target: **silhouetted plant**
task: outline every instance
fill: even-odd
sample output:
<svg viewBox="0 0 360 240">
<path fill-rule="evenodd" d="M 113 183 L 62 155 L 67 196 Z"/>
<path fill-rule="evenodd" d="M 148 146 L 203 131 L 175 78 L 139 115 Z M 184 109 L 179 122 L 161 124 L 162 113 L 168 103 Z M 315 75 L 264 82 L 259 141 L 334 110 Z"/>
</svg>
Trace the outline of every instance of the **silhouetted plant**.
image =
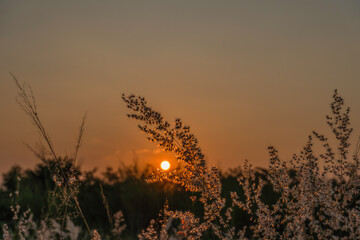
<svg viewBox="0 0 360 240">
<path fill-rule="evenodd" d="M 139 233 L 138 238 L 150 240 L 179 239 L 360 239 L 360 190 L 359 163 L 360 137 L 355 148 L 354 154 L 350 155 L 350 137 L 353 130 L 350 126 L 350 109 L 344 107 L 344 101 L 335 89 L 331 106 L 331 113 L 326 117 L 328 125 L 337 142 L 336 147 L 332 147 L 325 136 L 314 131 L 309 136 L 304 148 L 289 161 L 281 160 L 275 147 L 269 146 L 269 169 L 254 169 L 247 160 L 241 168 L 234 169 L 223 175 L 215 166 L 209 167 L 196 138 L 181 120 L 177 119 L 172 123 L 164 119 L 160 113 L 149 107 L 145 99 L 134 95 L 121 97 L 132 112 L 127 116 L 141 122 L 138 129 L 147 134 L 148 140 L 157 144 L 163 150 L 173 152 L 179 163 L 179 167 L 169 171 L 147 168 L 141 172 L 136 165 L 130 166 L 123 166 L 116 170 L 109 168 L 101 176 L 95 175 L 96 170 L 83 172 L 75 165 L 84 130 L 85 116 L 82 121 L 74 152 L 71 157 L 61 157 L 57 154 L 50 138 L 39 117 L 34 96 L 30 88 L 20 82 L 13 76 L 19 91 L 17 101 L 35 126 L 47 148 L 47 152 L 40 152 L 27 145 L 32 152 L 41 160 L 47 171 L 43 171 L 40 165 L 37 173 L 29 171 L 24 172 L 18 167 L 13 168 L 4 178 L 5 191 L 0 191 L 1 196 L 13 195 L 0 199 L 0 203 L 12 201 L 10 209 L 5 215 L 8 220 L 11 215 L 11 223 L 2 224 L 2 235 L 4 239 L 101 239 L 121 239 L 125 233 Z M 47 201 L 39 198 L 39 202 L 47 212 L 40 214 L 38 206 L 34 214 L 29 210 L 23 210 L 28 206 L 19 196 L 23 195 L 25 200 L 29 189 L 34 190 L 30 183 L 39 175 L 45 185 L 36 190 L 50 193 Z M 69 216 L 79 215 L 86 228 L 87 233 L 76 226 Z M 324 150 L 319 153 L 314 152 L 314 141 L 319 142 Z M 149 221 L 150 216 L 154 216 L 160 210 L 158 219 Z M 150 224 L 140 232 L 138 228 L 148 222 Z M 146 213 L 135 213 L 140 209 L 146 209 Z M 20 184 L 20 179 L 24 178 L 24 184 Z M 33 217 L 41 219 L 34 222 Z M 127 192 L 126 196 L 120 192 Z M 144 178 L 148 179 L 145 185 Z"/>
<path fill-rule="evenodd" d="M 165 208 L 164 212 L 168 219 L 180 219 L 177 235 L 187 239 L 199 239 L 204 236 L 211 234 L 221 239 L 360 239 L 359 164 L 359 141 L 357 144 L 355 152 L 349 160 L 348 156 L 350 144 L 349 138 L 352 131 L 350 125 L 349 108 L 344 109 L 344 101 L 335 89 L 331 106 L 331 114 L 326 116 L 328 125 L 338 142 L 337 147 L 338 154 L 335 154 L 324 136 L 314 131 L 309 137 L 304 149 L 289 162 L 280 160 L 277 150 L 272 146 L 268 148 L 270 157 L 269 170 L 265 180 L 256 176 L 256 172 L 246 160 L 242 173 L 238 179 L 246 198 L 245 202 L 241 201 L 236 191 L 231 193 L 232 207 L 226 208 L 225 200 L 221 195 L 222 187 L 216 167 L 207 168 L 205 157 L 198 146 L 198 142 L 188 126 L 184 126 L 181 120 L 177 118 L 172 125 L 163 118 L 161 114 L 149 107 L 145 99 L 134 95 L 127 96 L 123 95 L 123 99 L 132 113 L 127 116 L 143 123 L 138 128 L 148 135 L 148 140 L 155 142 L 166 151 L 172 151 L 183 167 L 181 171 L 176 170 L 168 172 L 158 170 L 148 181 L 168 181 L 185 187 L 186 190 L 193 193 L 192 200 L 201 202 L 204 212 L 202 219 L 189 211 L 170 211 Z M 250 223 L 241 230 L 231 219 L 235 207 L 242 209 L 250 216 Z M 278 200 L 273 204 L 265 204 L 261 199 L 267 181 L 272 184 L 273 188 L 279 195 Z M 155 234 L 152 222 L 146 232 L 141 233 L 148 239 L 167 239 L 169 235 Z M 317 157 L 313 149 L 313 137 L 321 142 L 326 152 Z M 319 169 L 322 163 L 324 168 Z M 162 220 L 165 226 L 167 221 Z"/>
<path fill-rule="evenodd" d="M 79 187 L 78 172 L 76 168 L 76 160 L 79 149 L 81 145 L 86 115 L 83 117 L 78 136 L 74 153 L 72 158 L 58 156 L 54 146 L 49 135 L 40 119 L 34 95 L 31 88 L 24 83 L 20 83 L 15 76 L 11 74 L 18 89 L 18 95 L 16 99 L 19 105 L 30 119 L 38 131 L 48 150 L 48 152 L 40 152 L 28 145 L 27 146 L 35 155 L 38 158 L 45 163 L 48 168 L 52 178 L 55 184 L 55 188 L 51 195 L 50 194 L 52 206 L 56 207 L 55 215 L 62 217 L 62 226 L 64 226 L 67 215 L 75 213 L 81 217 L 89 233 L 91 232 L 81 208 L 77 196 Z M 73 208 L 75 212 L 70 211 Z"/>
</svg>

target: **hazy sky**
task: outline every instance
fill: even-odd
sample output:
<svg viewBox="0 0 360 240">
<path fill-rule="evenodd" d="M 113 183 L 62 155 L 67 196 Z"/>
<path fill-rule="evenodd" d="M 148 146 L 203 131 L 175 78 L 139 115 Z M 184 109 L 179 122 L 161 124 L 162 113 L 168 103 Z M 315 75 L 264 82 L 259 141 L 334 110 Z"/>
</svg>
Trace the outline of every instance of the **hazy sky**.
<svg viewBox="0 0 360 240">
<path fill-rule="evenodd" d="M 233 167 L 243 163 L 246 158 L 256 166 L 265 166 L 268 160 L 267 145 L 272 144 L 278 147 L 282 158 L 288 158 L 305 144 L 307 135 L 314 129 L 327 133 L 325 119 L 333 90 L 337 88 L 352 110 L 351 116 L 355 135 L 360 135 L 360 1 L 354 1 L 133 1 L 84 1 L 30 1 L 0 0 L 0 172 L 7 171 L 14 163 L 29 167 L 39 162 L 24 146 L 23 142 L 35 145 L 39 140 L 36 130 L 15 102 L 16 88 L 8 72 L 31 85 L 37 99 L 40 116 L 49 132 L 58 152 L 63 154 L 72 152 L 82 115 L 88 112 L 83 146 L 79 154 L 83 167 L 87 169 L 97 166 L 118 166 L 120 161 L 130 163 L 136 158 L 141 162 L 157 162 L 164 158 L 137 128 L 137 122 L 126 118 L 127 110 L 121 99 L 121 93 L 133 93 L 146 97 L 150 104 L 170 119 L 180 117 L 191 126 L 211 164 L 216 164 L 223 168 Z"/>
</svg>

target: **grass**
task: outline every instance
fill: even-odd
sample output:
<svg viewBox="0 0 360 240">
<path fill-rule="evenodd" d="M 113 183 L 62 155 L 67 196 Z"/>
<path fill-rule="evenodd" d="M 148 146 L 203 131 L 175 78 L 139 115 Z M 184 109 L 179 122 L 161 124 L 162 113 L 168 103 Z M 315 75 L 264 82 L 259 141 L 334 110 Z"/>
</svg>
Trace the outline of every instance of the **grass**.
<svg viewBox="0 0 360 240">
<path fill-rule="evenodd" d="M 353 130 L 350 125 L 350 109 L 346 107 L 343 99 L 335 89 L 329 115 L 326 118 L 330 131 L 337 141 L 336 146 L 330 146 L 327 136 L 314 131 L 310 134 L 303 149 L 289 161 L 280 160 L 276 147 L 269 146 L 269 167 L 261 173 L 255 170 L 248 161 L 231 177 L 236 178 L 238 184 L 231 184 L 224 178 L 219 169 L 207 166 L 207 160 L 190 128 L 179 119 L 172 122 L 165 120 L 159 111 L 152 109 L 144 98 L 132 95 L 122 97 L 130 112 L 127 117 L 139 121 L 139 129 L 147 135 L 148 140 L 155 143 L 163 150 L 173 152 L 181 166 L 171 171 L 151 170 L 151 175 L 147 178 L 148 186 L 156 182 L 170 183 L 180 191 L 186 191 L 186 196 L 193 206 L 186 209 L 176 209 L 167 200 L 157 218 L 150 221 L 148 226 L 138 233 L 138 239 L 330 239 L 360 239 L 360 196 L 359 159 L 360 143 L 358 142 L 353 153 L 350 153 L 350 137 Z M 2 230 L 4 239 L 123 239 L 127 221 L 121 210 L 112 215 L 109 202 L 110 196 L 106 194 L 102 185 L 93 186 L 95 192 L 100 190 L 100 197 L 107 220 L 108 232 L 99 232 L 90 226 L 79 200 L 83 183 L 80 178 L 82 174 L 76 164 L 76 159 L 82 140 L 86 116 L 82 120 L 74 151 L 71 156 L 59 156 L 56 152 L 49 135 L 40 119 L 35 99 L 30 88 L 20 82 L 13 76 L 19 91 L 17 101 L 37 129 L 48 151 L 44 154 L 37 152 L 30 146 L 28 147 L 48 169 L 53 186 L 48 203 L 53 206 L 51 214 L 42 214 L 46 217 L 36 224 L 32 219 L 30 210 L 22 211 L 18 201 L 19 187 L 13 196 L 12 217 L 13 224 L 4 224 Z M 321 152 L 315 152 L 313 146 L 315 141 L 322 145 Z M 81 219 L 82 229 L 74 225 L 72 220 Z M 269 195 L 275 196 L 269 200 Z"/>
</svg>

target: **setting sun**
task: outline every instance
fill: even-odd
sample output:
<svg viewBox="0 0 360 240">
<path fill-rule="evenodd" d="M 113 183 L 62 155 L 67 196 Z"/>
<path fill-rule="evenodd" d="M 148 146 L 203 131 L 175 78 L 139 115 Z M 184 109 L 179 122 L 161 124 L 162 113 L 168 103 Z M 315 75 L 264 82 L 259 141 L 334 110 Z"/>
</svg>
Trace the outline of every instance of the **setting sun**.
<svg viewBox="0 0 360 240">
<path fill-rule="evenodd" d="M 161 169 L 166 171 L 167 170 L 170 168 L 170 163 L 167 161 L 162 161 L 161 164 Z"/>
</svg>

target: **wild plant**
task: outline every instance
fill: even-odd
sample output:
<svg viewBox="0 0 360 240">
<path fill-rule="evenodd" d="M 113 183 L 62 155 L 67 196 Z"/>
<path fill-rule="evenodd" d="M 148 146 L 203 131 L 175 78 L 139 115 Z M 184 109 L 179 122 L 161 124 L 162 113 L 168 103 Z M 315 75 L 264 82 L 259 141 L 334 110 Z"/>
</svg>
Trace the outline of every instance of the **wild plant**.
<svg viewBox="0 0 360 240">
<path fill-rule="evenodd" d="M 19 183 L 21 180 L 20 176 L 17 176 L 17 185 L 16 190 L 15 192 L 10 194 L 10 196 L 12 199 L 12 204 L 10 207 L 13 216 L 12 219 L 12 224 L 11 228 L 6 224 L 5 223 L 2 227 L 3 233 L 3 239 L 7 240 L 14 239 L 25 240 L 30 235 L 30 231 L 34 229 L 35 224 L 32 219 L 32 215 L 30 209 L 25 210 L 27 211 L 22 210 L 19 204 Z"/>
<path fill-rule="evenodd" d="M 359 158 L 360 142 L 356 146 L 355 152 L 349 159 L 350 136 L 352 129 L 350 125 L 349 108 L 344 109 L 344 101 L 335 89 L 331 106 L 331 114 L 326 117 L 327 123 L 338 142 L 336 155 L 325 136 L 314 131 L 309 137 L 307 142 L 300 154 L 294 156 L 289 162 L 281 160 L 276 149 L 272 146 L 268 147 L 270 157 L 268 173 L 265 180 L 256 177 L 255 169 L 246 160 L 242 172 L 238 179 L 239 184 L 247 200 L 243 203 L 235 192 L 231 192 L 231 207 L 225 209 L 226 203 L 221 194 L 222 187 L 216 166 L 209 169 L 206 165 L 206 159 L 189 127 L 184 125 L 180 119 L 176 119 L 172 124 L 163 118 L 161 114 L 149 107 L 145 99 L 134 95 L 122 96 L 128 108 L 132 111 L 127 117 L 140 121 L 139 129 L 147 135 L 149 141 L 157 143 L 160 148 L 174 153 L 177 159 L 182 166 L 181 170 L 175 170 L 167 172 L 159 170 L 153 174 L 149 181 L 169 181 L 184 187 L 188 191 L 193 193 L 192 200 L 200 202 L 205 210 L 201 219 L 190 211 L 164 210 L 166 218 L 180 220 L 177 230 L 178 238 L 199 239 L 210 233 L 220 239 L 360 239 Z M 236 206 L 247 213 L 251 217 L 248 226 L 242 229 L 231 221 L 233 211 Z M 275 204 L 267 205 L 261 199 L 264 186 L 267 182 L 271 183 L 274 190 L 281 195 Z M 155 222 L 151 222 L 149 228 L 139 236 L 143 239 L 167 239 L 168 235 L 162 234 L 167 221 L 162 219 L 163 225 L 157 233 L 153 227 Z M 313 147 L 314 138 L 319 141 L 324 149 L 324 153 L 316 154 Z M 291 176 L 290 172 L 295 173 L 295 177 Z"/>
<path fill-rule="evenodd" d="M 193 213 L 189 211 L 184 212 L 176 210 L 172 211 L 164 211 L 168 218 L 179 219 L 180 221 L 178 235 L 187 239 L 200 239 L 204 232 L 211 229 L 215 235 L 222 239 L 237 237 L 233 229 L 229 224 L 231 218 L 230 209 L 223 215 L 225 204 L 225 200 L 221 195 L 221 184 L 218 170 L 215 166 L 209 170 L 206 165 L 206 161 L 205 156 L 198 145 L 198 141 L 194 135 L 190 132 L 190 127 L 184 125 L 182 121 L 178 119 L 172 124 L 165 120 L 160 113 L 148 106 L 144 98 L 133 95 L 127 96 L 123 95 L 123 99 L 132 113 L 127 116 L 140 121 L 144 124 L 138 126 L 140 130 L 147 134 L 149 141 L 158 143 L 158 146 L 167 151 L 172 151 L 182 166 L 182 170 L 174 170 L 167 172 L 159 170 L 155 172 L 148 182 L 159 181 L 168 181 L 182 186 L 188 191 L 193 193 L 192 199 L 201 203 L 204 208 L 204 216 L 202 220 Z"/>
<path fill-rule="evenodd" d="M 20 83 L 15 76 L 11 74 L 18 89 L 18 94 L 16 99 L 18 104 L 30 119 L 33 124 L 36 128 L 40 136 L 43 141 L 42 145 L 47 147 L 47 151 L 38 151 L 26 143 L 26 145 L 34 154 L 39 159 L 47 166 L 54 182 L 55 188 L 50 195 L 52 206 L 56 207 L 54 216 L 62 218 L 62 229 L 64 228 L 67 216 L 80 216 L 89 234 L 92 235 L 91 230 L 81 209 L 78 199 L 79 186 L 80 182 L 78 178 L 79 172 L 76 166 L 77 155 L 82 142 L 86 117 L 86 113 L 84 116 L 81 123 L 76 143 L 75 150 L 72 157 L 62 157 L 57 154 L 54 146 L 49 135 L 40 119 L 34 95 L 31 88 L 24 83 Z"/>
<path fill-rule="evenodd" d="M 343 99 L 335 89 L 330 113 L 326 118 L 337 145 L 333 148 L 326 136 L 315 131 L 310 134 L 305 145 L 299 154 L 295 154 L 290 161 L 281 160 L 275 146 L 269 146 L 269 167 L 262 178 L 247 160 L 237 179 L 245 200 L 235 192 L 224 193 L 219 171 L 216 166 L 209 167 L 196 138 L 182 121 L 177 119 L 172 123 L 164 119 L 160 113 L 152 109 L 144 98 L 132 95 L 122 97 L 131 112 L 127 117 L 140 121 L 139 129 L 147 135 L 149 141 L 157 143 L 159 147 L 174 154 L 179 163 L 179 167 L 170 171 L 154 170 L 147 182 L 165 181 L 180 186 L 190 193 L 190 199 L 202 212 L 175 210 L 166 203 L 157 220 L 152 220 L 147 228 L 138 235 L 139 239 L 267 239 L 360 239 L 360 188 L 359 165 L 360 137 L 355 147 L 354 153 L 350 155 L 350 137 L 353 130 L 350 126 L 350 109 L 345 107 Z M 81 183 L 79 177 L 80 173 L 76 165 L 77 156 L 82 140 L 86 116 L 83 118 L 76 143 L 74 154 L 70 157 L 58 155 L 48 133 L 40 120 L 34 96 L 30 87 L 21 83 L 13 76 L 19 91 L 17 99 L 19 105 L 34 124 L 47 148 L 46 152 L 37 151 L 27 144 L 29 149 L 47 166 L 54 184 L 54 189 L 49 196 L 55 208 L 54 215 L 49 214 L 37 225 L 32 221 L 30 211 L 21 212 L 18 204 L 12 205 L 15 226 L 2 225 L 3 239 L 25 239 L 30 238 L 43 239 L 77 239 L 81 230 L 72 223 L 69 217 L 80 216 L 91 239 L 101 239 L 99 231 L 90 229 L 78 200 L 79 187 Z M 112 227 L 110 239 L 118 239 L 125 228 L 124 218 L 121 211 L 112 215 L 105 195 L 100 184 L 101 194 L 109 223 Z M 265 188 L 269 183 L 278 196 L 274 203 L 265 203 L 263 199 Z M 241 211 L 249 217 L 249 222 L 245 225 L 238 224 L 233 218 L 236 211 Z M 110 182 L 113 176 L 117 179 L 121 177 L 108 170 Z M 317 152 L 314 143 L 320 143 L 322 150 Z M 226 198 L 225 194 L 230 194 L 230 198 Z M 50 217 L 58 217 L 56 221 Z"/>
<path fill-rule="evenodd" d="M 153 218 L 150 222 L 149 226 L 138 235 L 139 240 L 143 240 L 160 239 L 158 240 L 168 239 L 174 236 L 178 236 L 177 233 L 171 233 L 170 231 L 172 226 L 171 226 L 173 218 L 169 217 L 167 212 L 169 207 L 168 208 L 168 203 L 166 202 L 163 209 L 160 212 L 157 220 L 156 222 Z"/>
<path fill-rule="evenodd" d="M 12 222 L 10 227 L 5 223 L 2 227 L 3 232 L 2 236 L 4 240 L 17 240 L 34 239 L 41 240 L 52 239 L 77 240 L 79 235 L 81 231 L 81 228 L 74 225 L 74 224 L 68 216 L 65 222 L 66 226 L 64 229 L 64 223 L 62 225 L 53 219 L 49 219 L 41 220 L 38 225 L 33 219 L 33 215 L 30 209 L 28 209 L 25 211 L 21 209 L 19 202 L 20 194 L 20 183 L 21 179 L 20 172 L 18 177 L 17 175 L 17 188 L 15 192 L 10 194 L 13 203 L 10 207 L 12 214 Z"/>
</svg>

